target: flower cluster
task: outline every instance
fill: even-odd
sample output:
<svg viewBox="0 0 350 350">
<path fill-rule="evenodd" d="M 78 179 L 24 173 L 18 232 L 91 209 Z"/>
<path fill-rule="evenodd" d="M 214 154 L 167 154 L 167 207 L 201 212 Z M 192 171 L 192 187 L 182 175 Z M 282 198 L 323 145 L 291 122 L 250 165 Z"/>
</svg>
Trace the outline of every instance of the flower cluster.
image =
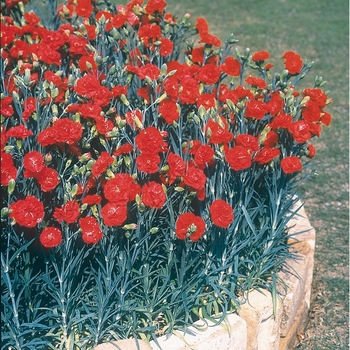
<svg viewBox="0 0 350 350">
<path fill-rule="evenodd" d="M 234 219 L 234 209 L 240 201 L 230 195 L 231 184 L 223 182 L 243 172 L 280 167 L 285 175 L 294 175 L 302 169 L 301 156 L 314 157 L 315 149 L 310 140 L 321 133 L 322 124 L 329 125 L 332 116 L 323 110 L 330 101 L 319 86 L 304 89 L 300 94 L 294 86 L 310 67 L 294 51 L 283 54 L 286 70 L 280 75 L 271 75 L 272 64 L 267 62 L 269 55 L 267 51 L 230 55 L 229 49 L 236 40 L 230 38 L 222 49 L 220 39 L 210 34 L 207 22 L 202 18 L 197 19 L 193 30 L 186 15 L 181 22 L 165 10 L 165 1 L 153 0 L 144 5 L 142 0 L 134 0 L 111 10 L 95 8 L 93 1 L 77 1 L 62 5 L 58 10 L 63 23 L 54 31 L 42 26 L 39 17 L 32 12 L 24 13 L 21 25 L 2 15 L 2 45 L 3 79 L 1 101 L 1 183 L 12 194 L 8 204 L 9 217 L 21 228 L 37 228 L 43 245 L 48 248 L 61 244 L 61 227 L 79 228 L 86 243 L 95 243 L 111 228 L 136 223 L 138 211 L 155 210 L 176 217 L 175 235 L 180 239 L 197 240 L 214 225 L 223 229 L 229 228 Z M 197 41 L 183 49 L 178 41 L 178 33 L 192 32 L 199 34 Z M 252 76 L 245 73 L 250 66 L 256 71 Z M 187 204 L 179 204 L 179 197 L 188 198 Z M 220 189 L 214 184 L 220 182 Z"/>
</svg>

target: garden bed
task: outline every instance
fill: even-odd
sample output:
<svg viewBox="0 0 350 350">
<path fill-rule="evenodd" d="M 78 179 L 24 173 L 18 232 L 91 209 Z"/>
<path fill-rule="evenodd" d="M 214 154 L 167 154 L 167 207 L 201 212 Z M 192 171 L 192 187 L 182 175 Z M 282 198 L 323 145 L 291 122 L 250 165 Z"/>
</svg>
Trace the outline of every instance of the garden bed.
<svg viewBox="0 0 350 350">
<path fill-rule="evenodd" d="M 209 320 L 205 331 L 198 331 L 198 327 L 203 326 L 203 322 L 199 321 L 195 327 L 190 327 L 187 334 L 177 333 L 167 339 L 165 336 L 158 339 L 159 346 L 153 341 L 149 344 L 139 340 L 137 346 L 135 340 L 125 340 L 97 345 L 96 350 L 112 350 L 116 349 L 129 350 L 138 349 L 195 350 L 216 349 L 247 350 L 257 349 L 262 350 L 287 350 L 295 346 L 307 323 L 314 263 L 315 231 L 311 225 L 303 207 L 299 212 L 290 222 L 290 233 L 301 233 L 297 235 L 297 241 L 291 242 L 299 252 L 297 260 L 290 260 L 289 265 L 295 273 L 281 272 L 279 275 L 288 288 L 283 297 L 278 299 L 276 317 L 273 316 L 273 305 L 270 293 L 266 291 L 252 291 L 249 295 L 247 303 L 243 304 L 237 314 L 228 315 L 226 321 L 220 325 L 214 326 Z"/>
</svg>

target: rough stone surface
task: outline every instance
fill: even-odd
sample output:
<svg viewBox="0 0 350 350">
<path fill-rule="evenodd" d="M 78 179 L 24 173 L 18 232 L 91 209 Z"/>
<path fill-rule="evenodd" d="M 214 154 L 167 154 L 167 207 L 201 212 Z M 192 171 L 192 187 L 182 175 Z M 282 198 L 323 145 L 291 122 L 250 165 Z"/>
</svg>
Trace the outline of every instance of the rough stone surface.
<svg viewBox="0 0 350 350">
<path fill-rule="evenodd" d="M 274 318 L 273 311 L 273 304 L 271 294 L 266 291 L 256 291 L 256 290 L 249 293 L 248 303 L 242 305 L 238 312 L 239 316 L 243 318 L 247 323 L 248 339 L 247 350 L 277 350 L 279 345 L 280 333 L 280 325 L 282 318 L 282 314 L 283 308 L 280 300 L 277 298 L 276 314 L 276 318 Z"/>
<path fill-rule="evenodd" d="M 203 332 L 199 331 L 193 327 L 189 327 L 190 331 L 194 332 L 194 335 L 188 334 L 178 336 L 173 335 L 167 340 L 165 336 L 158 339 L 160 347 L 158 347 L 152 340 L 151 344 L 152 350 L 209 350 L 207 349 L 214 350 L 218 349 L 223 350 L 247 350 L 247 330 L 245 321 L 236 314 L 232 314 L 227 316 L 227 322 L 215 327 L 209 327 Z M 229 333 L 226 327 L 224 326 L 229 326 Z"/>
</svg>

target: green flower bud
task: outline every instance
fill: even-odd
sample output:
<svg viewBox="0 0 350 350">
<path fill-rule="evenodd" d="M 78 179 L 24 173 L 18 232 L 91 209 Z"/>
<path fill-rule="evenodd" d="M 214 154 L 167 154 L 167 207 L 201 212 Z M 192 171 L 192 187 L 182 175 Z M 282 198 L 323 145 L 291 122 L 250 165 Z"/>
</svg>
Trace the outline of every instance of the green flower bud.
<svg viewBox="0 0 350 350">
<path fill-rule="evenodd" d="M 8 193 L 10 196 L 13 192 L 15 188 L 16 183 L 14 179 L 10 179 L 8 185 Z"/>
</svg>

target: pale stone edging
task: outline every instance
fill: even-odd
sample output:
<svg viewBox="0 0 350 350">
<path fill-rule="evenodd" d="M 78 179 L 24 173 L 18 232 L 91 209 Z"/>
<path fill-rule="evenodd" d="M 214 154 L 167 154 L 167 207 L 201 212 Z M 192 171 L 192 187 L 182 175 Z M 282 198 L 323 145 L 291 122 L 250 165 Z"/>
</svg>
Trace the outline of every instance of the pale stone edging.
<svg viewBox="0 0 350 350">
<path fill-rule="evenodd" d="M 167 340 L 165 336 L 158 339 L 161 350 L 273 350 L 287 350 L 296 345 L 298 333 L 304 330 L 307 320 L 308 312 L 310 305 L 311 289 L 314 261 L 315 238 L 316 234 L 308 219 L 303 206 L 289 222 L 290 233 L 302 233 L 297 235 L 296 242 L 290 241 L 298 250 L 299 259 L 290 261 L 289 265 L 295 270 L 298 275 L 283 272 L 279 274 L 288 287 L 287 292 L 282 301 L 279 298 L 275 320 L 273 314 L 272 298 L 269 292 L 252 291 L 249 295 L 249 302 L 242 305 L 237 314 L 231 314 L 227 316 L 227 322 L 223 325 L 208 327 L 203 333 L 193 327 L 189 328 L 195 335 L 187 334 L 178 336 L 173 335 Z M 94 350 L 160 350 L 153 340 L 148 344 L 140 340 L 137 345 L 134 339 L 127 339 L 98 345 Z M 224 326 L 229 325 L 229 333 Z"/>
</svg>

